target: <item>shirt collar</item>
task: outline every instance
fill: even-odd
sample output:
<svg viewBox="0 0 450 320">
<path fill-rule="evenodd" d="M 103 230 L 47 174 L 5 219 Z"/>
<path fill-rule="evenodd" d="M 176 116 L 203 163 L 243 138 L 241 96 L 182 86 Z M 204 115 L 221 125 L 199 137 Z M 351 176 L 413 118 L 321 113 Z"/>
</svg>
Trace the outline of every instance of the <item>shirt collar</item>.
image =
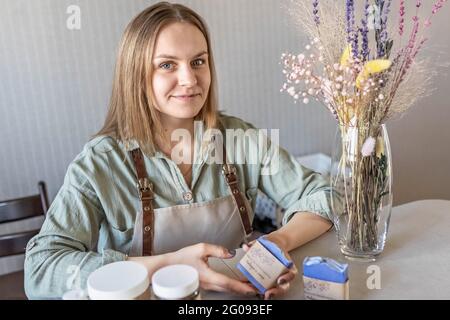
<svg viewBox="0 0 450 320">
<path fill-rule="evenodd" d="M 203 141 L 203 135 L 205 134 L 204 130 L 194 130 L 194 163 L 200 163 L 195 160 L 199 160 L 202 162 L 206 160 L 210 152 L 214 145 L 218 143 L 219 139 L 216 139 L 217 134 L 213 134 L 208 141 Z M 128 152 L 140 148 L 139 144 L 134 138 L 124 142 L 120 142 L 125 150 Z M 156 147 L 155 150 L 149 157 L 160 158 L 168 158 L 161 150 Z"/>
</svg>

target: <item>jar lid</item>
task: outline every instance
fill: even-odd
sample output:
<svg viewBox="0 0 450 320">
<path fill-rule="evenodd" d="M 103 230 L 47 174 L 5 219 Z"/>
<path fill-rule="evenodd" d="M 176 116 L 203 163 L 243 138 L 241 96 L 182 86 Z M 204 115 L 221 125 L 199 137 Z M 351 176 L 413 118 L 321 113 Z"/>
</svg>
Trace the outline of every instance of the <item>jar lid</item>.
<svg viewBox="0 0 450 320">
<path fill-rule="evenodd" d="M 148 289 L 149 283 L 148 273 L 145 267 L 135 262 L 127 261 L 121 261 L 105 265 L 91 273 L 88 278 L 87 283 L 89 297 L 93 300 L 122 300 L 136 298 Z"/>
<path fill-rule="evenodd" d="M 182 299 L 194 293 L 199 288 L 199 275 L 196 269 L 188 265 L 177 264 L 179 265 L 172 265 L 161 268 L 154 273 L 152 277 L 152 288 L 155 295 L 163 299 Z"/>
</svg>

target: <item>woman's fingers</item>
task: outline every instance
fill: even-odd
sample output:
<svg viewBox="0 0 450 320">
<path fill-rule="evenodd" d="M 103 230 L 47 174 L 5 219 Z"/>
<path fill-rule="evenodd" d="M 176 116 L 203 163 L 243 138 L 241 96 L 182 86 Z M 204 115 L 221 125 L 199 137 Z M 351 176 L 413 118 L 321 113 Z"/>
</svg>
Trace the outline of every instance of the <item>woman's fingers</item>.
<svg viewBox="0 0 450 320">
<path fill-rule="evenodd" d="M 229 291 L 225 288 L 218 286 L 218 285 L 203 281 L 202 282 L 201 280 L 200 285 L 203 289 L 212 291 L 221 292 L 227 292 Z"/>
<path fill-rule="evenodd" d="M 203 289 L 212 291 L 221 292 L 233 293 L 235 294 L 237 293 L 229 290 L 230 289 L 224 288 L 216 284 L 205 282 L 201 282 L 201 286 Z M 258 294 L 252 291 L 249 291 L 245 293 L 245 296 L 249 297 L 254 297 L 258 296 Z"/>
<path fill-rule="evenodd" d="M 218 286 L 225 289 L 230 292 L 233 292 L 238 294 L 249 295 L 251 294 L 256 295 L 257 293 L 256 289 L 248 283 L 233 279 L 210 269 L 204 272 L 204 279 L 203 281 L 209 284 L 213 285 Z"/>
<path fill-rule="evenodd" d="M 293 266 L 284 273 L 278 277 L 277 282 L 278 285 L 288 282 L 291 282 L 295 278 L 298 273 L 298 271 L 294 264 Z"/>
<path fill-rule="evenodd" d="M 247 252 L 251 246 L 255 243 L 256 240 L 254 240 L 246 244 L 245 242 L 242 246 L 242 247 L 245 252 Z"/>
<path fill-rule="evenodd" d="M 280 276 L 277 280 L 277 285 L 285 285 L 283 284 L 288 283 L 294 280 L 295 276 L 295 274 L 291 272 L 288 272 Z"/>
<path fill-rule="evenodd" d="M 199 255 L 203 258 L 213 257 L 222 258 L 233 258 L 236 252 L 235 250 L 230 250 L 224 247 L 216 245 L 204 243 L 200 243 L 196 245 Z"/>
<path fill-rule="evenodd" d="M 290 287 L 290 283 L 288 282 L 282 285 L 279 285 L 266 291 L 264 295 L 264 299 L 267 300 L 274 299 L 272 298 L 278 297 L 283 295 L 288 291 Z"/>
<path fill-rule="evenodd" d="M 276 280 L 278 285 L 282 285 L 287 282 L 291 282 L 296 276 L 298 274 L 298 270 L 295 264 L 296 263 L 293 263 L 291 268 L 290 268 Z M 285 252 L 285 256 L 291 261 L 293 261 L 289 253 Z"/>
</svg>

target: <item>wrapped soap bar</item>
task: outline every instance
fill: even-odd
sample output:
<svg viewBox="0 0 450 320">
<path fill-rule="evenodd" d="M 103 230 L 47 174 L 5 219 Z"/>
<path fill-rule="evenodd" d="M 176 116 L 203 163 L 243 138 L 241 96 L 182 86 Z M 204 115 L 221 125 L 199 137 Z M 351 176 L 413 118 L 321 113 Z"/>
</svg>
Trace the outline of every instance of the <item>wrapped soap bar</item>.
<svg viewBox="0 0 450 320">
<path fill-rule="evenodd" d="M 303 271 L 304 291 L 305 299 L 310 300 L 349 300 L 349 295 L 348 264 L 342 264 L 332 259 L 323 257 L 306 257 L 303 262 Z"/>
<path fill-rule="evenodd" d="M 293 266 L 293 262 L 286 258 L 282 250 L 274 243 L 266 239 L 264 235 L 257 239 L 237 265 L 237 267 L 244 275 L 258 290 L 262 295 L 269 289 L 275 286 L 278 277 Z"/>
</svg>

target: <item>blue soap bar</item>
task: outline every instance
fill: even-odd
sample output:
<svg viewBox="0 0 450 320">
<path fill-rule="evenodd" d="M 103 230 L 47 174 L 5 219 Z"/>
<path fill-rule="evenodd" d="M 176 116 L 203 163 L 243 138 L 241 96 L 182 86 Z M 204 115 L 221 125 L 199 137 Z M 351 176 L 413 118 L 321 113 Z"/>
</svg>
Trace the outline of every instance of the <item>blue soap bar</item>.
<svg viewBox="0 0 450 320">
<path fill-rule="evenodd" d="M 283 252 L 277 245 L 270 241 L 265 238 L 265 236 L 260 236 L 257 240 L 260 244 L 272 254 L 281 264 L 287 268 L 291 268 L 293 266 L 293 262 L 287 258 L 285 256 Z M 258 280 L 254 278 L 246 268 L 239 263 L 238 262 L 237 267 L 253 285 L 257 288 L 260 293 L 264 294 L 267 290 Z"/>
<path fill-rule="evenodd" d="M 306 257 L 303 262 L 303 275 L 307 277 L 319 279 L 319 280 L 330 281 L 338 283 L 345 283 L 348 279 L 348 264 L 342 264 L 330 258 L 322 257 Z"/>
<path fill-rule="evenodd" d="M 287 268 L 291 268 L 293 264 L 294 263 L 285 257 L 283 252 L 277 245 L 270 241 L 266 239 L 265 240 L 265 236 L 262 236 L 257 239 L 258 243 L 259 242 L 269 251 Z"/>
<path fill-rule="evenodd" d="M 237 265 L 237 269 L 248 279 L 253 286 L 255 286 L 260 293 L 263 294 L 268 290 L 256 280 L 239 262 Z"/>
</svg>

